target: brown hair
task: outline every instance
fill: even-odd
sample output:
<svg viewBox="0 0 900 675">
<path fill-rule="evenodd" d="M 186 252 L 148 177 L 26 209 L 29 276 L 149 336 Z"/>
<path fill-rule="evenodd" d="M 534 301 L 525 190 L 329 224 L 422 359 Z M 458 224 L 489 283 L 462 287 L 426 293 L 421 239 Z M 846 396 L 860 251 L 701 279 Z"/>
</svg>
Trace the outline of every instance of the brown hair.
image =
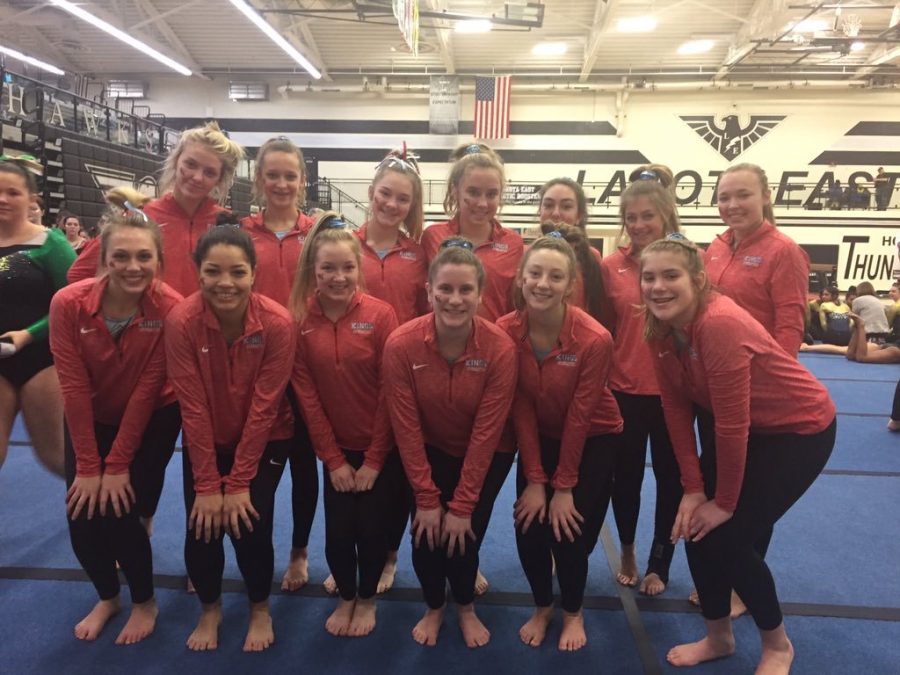
<svg viewBox="0 0 900 675">
<path fill-rule="evenodd" d="M 458 214 L 458 200 L 454 193 L 465 174 L 474 168 L 492 169 L 497 172 L 500 180 L 501 198 L 505 185 L 505 174 L 503 161 L 497 153 L 487 145 L 480 143 L 472 143 L 458 146 L 450 155 L 450 159 L 453 163 L 448 177 L 446 193 L 443 204 L 446 214 L 452 218 Z"/>
<path fill-rule="evenodd" d="M 146 231 L 150 234 L 155 246 L 160 268 L 163 264 L 163 251 L 160 230 L 156 222 L 142 211 L 143 207 L 149 202 L 151 198 L 130 187 L 114 187 L 104 195 L 109 206 L 103 215 L 104 224 L 100 237 L 100 267 L 105 267 L 110 237 L 117 231 L 127 227 Z M 71 218 L 71 213 L 66 216 Z"/>
<path fill-rule="evenodd" d="M 393 149 L 378 165 L 371 185 L 373 189 L 387 172 L 391 171 L 404 176 L 409 180 L 412 186 L 412 203 L 404 223 L 405 229 L 410 238 L 417 242 L 421 239 L 424 226 L 423 188 L 417 160 L 407 149 L 404 144 L 403 149 Z"/>
<path fill-rule="evenodd" d="M 468 265 L 474 268 L 476 272 L 477 288 L 479 293 L 484 289 L 485 271 L 482 263 L 472 249 L 459 246 L 451 245 L 440 248 L 438 253 L 429 265 L 428 274 L 428 283 L 432 285 L 439 269 L 446 265 Z M 452 240 L 469 242 L 461 237 L 453 237 Z"/>
<path fill-rule="evenodd" d="M 549 189 L 557 185 L 562 185 L 568 187 L 574 193 L 577 206 L 578 219 L 575 225 L 585 231 L 588 217 L 587 202 L 586 196 L 583 187 L 576 181 L 568 177 L 558 177 L 548 181 L 540 188 L 539 195 L 539 210 L 545 194 Z"/>
<path fill-rule="evenodd" d="M 516 310 L 523 311 L 526 307 L 526 303 L 521 285 L 526 265 L 532 254 L 541 250 L 547 250 L 557 252 L 563 255 L 566 259 L 569 277 L 569 293 L 573 289 L 577 272 L 577 265 L 576 256 L 572 246 L 561 236 L 547 236 L 540 237 L 533 242 L 520 260 L 517 271 L 516 282 L 513 287 L 513 300 Z"/>
<path fill-rule="evenodd" d="M 863 281 L 857 285 L 857 297 L 865 295 L 875 295 L 875 290 L 873 284 L 867 281 Z"/>
<path fill-rule="evenodd" d="M 265 195 L 262 183 L 264 178 L 263 169 L 266 155 L 271 152 L 280 152 L 297 156 L 298 161 L 301 185 L 296 206 L 301 207 L 305 204 L 306 194 L 306 173 L 305 162 L 302 150 L 286 137 L 280 136 L 266 141 L 257 151 L 253 184 L 251 189 L 254 200 L 261 206 L 265 206 Z"/>
<path fill-rule="evenodd" d="M 704 274 L 705 269 L 700 249 L 692 242 L 683 237 L 676 239 L 663 239 L 655 241 L 643 249 L 640 258 L 640 273 L 642 277 L 645 260 L 651 255 L 657 253 L 672 253 L 682 256 L 685 262 L 684 268 L 690 276 L 695 291 L 699 297 L 699 306 L 702 307 L 708 300 L 711 289 L 709 278 Z M 642 309 L 645 319 L 644 339 L 648 340 L 661 339 L 669 333 L 670 329 L 654 316 L 644 304 Z M 703 274 L 703 282 L 700 286 L 695 281 Z"/>
<path fill-rule="evenodd" d="M 545 223 L 541 225 L 542 234 L 547 235 L 555 231 L 559 233 L 572 250 L 583 278 L 583 287 L 585 295 L 586 309 L 591 316 L 600 321 L 603 299 L 605 294 L 600 266 L 594 255 L 589 241 L 584 231 L 577 226 L 549 224 Z"/>
<path fill-rule="evenodd" d="M 741 163 L 729 167 L 722 173 L 720 179 L 726 175 L 733 173 L 744 171 L 752 173 L 756 176 L 763 194 L 770 192 L 767 175 L 761 167 L 755 164 L 749 163 Z M 763 205 L 763 218 L 775 226 L 776 222 L 773 207 L 770 196 L 769 202 Z"/>
<path fill-rule="evenodd" d="M 333 221 L 343 221 L 342 216 L 334 211 L 326 211 L 319 215 L 313 227 L 307 236 L 302 250 L 289 301 L 288 308 L 298 322 L 302 322 L 307 314 L 307 301 L 316 288 L 315 273 L 316 256 L 321 246 L 327 243 L 347 243 L 354 253 L 360 271 L 358 286 L 361 290 L 365 287 L 362 274 L 361 251 L 358 237 L 348 227 L 334 227 Z"/>
<path fill-rule="evenodd" d="M 40 207 L 43 208 L 43 201 L 37 194 L 38 190 L 37 183 L 35 176 L 26 166 L 27 160 L 20 160 L 13 158 L 0 162 L 0 173 L 9 173 L 19 176 L 24 182 L 29 195 L 37 199 Z"/>
<path fill-rule="evenodd" d="M 625 220 L 628 205 L 639 198 L 646 197 L 663 219 L 663 236 L 671 232 L 680 232 L 680 221 L 677 210 L 674 189 L 674 178 L 670 168 L 661 164 L 649 164 L 640 166 L 629 175 L 630 184 L 620 197 L 620 206 L 619 211 L 621 223 L 621 227 L 617 237 L 617 246 L 627 239 Z"/>
<path fill-rule="evenodd" d="M 222 131 L 216 121 L 210 121 L 206 125 L 186 130 L 181 135 L 177 143 L 165 160 L 159 182 L 159 189 L 161 193 L 169 192 L 173 187 L 175 182 L 177 162 L 189 143 L 199 143 L 212 152 L 219 158 L 222 164 L 219 181 L 215 188 L 211 191 L 210 196 L 223 204 L 233 182 L 238 163 L 244 158 L 244 150 L 239 144 L 229 139 Z"/>
</svg>

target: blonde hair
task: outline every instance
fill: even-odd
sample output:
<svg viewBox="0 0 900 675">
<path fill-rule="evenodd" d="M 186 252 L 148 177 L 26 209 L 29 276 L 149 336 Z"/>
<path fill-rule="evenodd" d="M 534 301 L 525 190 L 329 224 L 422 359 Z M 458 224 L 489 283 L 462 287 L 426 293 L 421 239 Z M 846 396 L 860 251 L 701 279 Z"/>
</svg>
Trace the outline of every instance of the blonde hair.
<svg viewBox="0 0 900 675">
<path fill-rule="evenodd" d="M 317 254 L 322 244 L 335 243 L 346 243 L 354 253 L 360 271 L 358 285 L 359 289 L 364 289 L 364 280 L 362 274 L 361 249 L 358 237 L 347 227 L 330 227 L 329 221 L 343 221 L 342 216 L 334 211 L 326 211 L 319 215 L 313 227 L 307 236 L 303 246 L 288 305 L 291 312 L 298 322 L 302 322 L 308 313 L 307 302 L 316 289 L 315 264 Z"/>
<path fill-rule="evenodd" d="M 708 300 L 711 288 L 708 276 L 704 275 L 705 269 L 700 249 L 692 242 L 683 237 L 675 239 L 660 239 L 645 247 L 641 253 L 640 260 L 640 274 L 642 279 L 645 260 L 651 255 L 658 253 L 671 253 L 681 256 L 684 261 L 684 268 L 691 278 L 692 285 L 699 298 L 699 307 L 703 307 Z M 644 303 L 642 309 L 645 319 L 644 339 L 648 341 L 663 338 L 672 330 L 652 314 Z M 697 279 L 703 276 L 703 284 L 697 284 Z"/>
<path fill-rule="evenodd" d="M 536 239 L 522 257 L 517 270 L 516 283 L 513 287 L 513 300 L 516 310 L 523 311 L 526 307 L 526 303 L 521 285 L 521 281 L 528 261 L 535 252 L 543 250 L 553 251 L 562 254 L 566 260 L 569 278 L 568 288 L 569 292 L 573 289 L 578 269 L 575 253 L 572 246 L 561 236 L 551 236 L 547 235 Z"/>
<path fill-rule="evenodd" d="M 216 121 L 210 121 L 206 125 L 186 130 L 182 133 L 177 143 L 165 160 L 159 182 L 159 188 L 162 193 L 171 191 L 175 185 L 177 163 L 189 143 L 199 143 L 218 157 L 222 165 L 219 180 L 209 195 L 220 203 L 224 202 L 233 183 L 238 163 L 244 158 L 244 150 L 239 144 L 229 139 L 222 131 Z"/>
<path fill-rule="evenodd" d="M 371 185 L 373 189 L 387 172 L 391 171 L 406 177 L 411 183 L 413 195 L 409 211 L 403 224 L 406 232 L 417 243 L 421 238 L 424 227 L 423 187 L 417 160 L 407 149 L 404 144 L 403 149 L 393 149 L 378 165 Z"/>
<path fill-rule="evenodd" d="M 160 268 L 163 263 L 163 251 L 159 225 L 141 209 L 152 199 L 130 187 L 114 187 L 103 196 L 109 205 L 101 219 L 104 223 L 100 236 L 100 267 L 105 267 L 109 241 L 113 233 L 126 227 L 148 231 L 154 243 Z"/>
<path fill-rule="evenodd" d="M 620 245 L 628 241 L 625 219 L 627 207 L 634 201 L 645 196 L 649 200 L 654 209 L 659 213 L 663 221 L 663 237 L 670 232 L 680 232 L 680 221 L 677 210 L 674 188 L 674 178 L 670 168 L 661 164 L 649 164 L 640 166 L 631 173 L 629 177 L 630 184 L 621 195 L 619 212 L 621 223 L 621 227 L 617 237 L 616 245 Z"/>
<path fill-rule="evenodd" d="M 749 163 L 741 163 L 729 167 L 722 173 L 720 178 L 732 173 L 746 171 L 754 174 L 757 178 L 763 194 L 770 191 L 767 175 L 761 167 L 755 164 Z M 763 218 L 773 225 L 777 224 L 776 223 L 773 206 L 770 197 L 769 202 L 763 205 Z"/>
<path fill-rule="evenodd" d="M 471 143 L 458 146 L 450 155 L 450 159 L 453 163 L 448 177 L 446 193 L 443 204 L 446 214 L 452 218 L 458 214 L 458 200 L 454 193 L 465 174 L 474 168 L 491 169 L 497 171 L 500 181 L 501 197 L 506 181 L 503 161 L 495 151 L 483 143 Z"/>
<path fill-rule="evenodd" d="M 305 162 L 302 150 L 286 137 L 281 136 L 267 140 L 257 151 L 255 167 L 254 178 L 251 188 L 252 195 L 257 204 L 265 207 L 265 193 L 262 185 L 264 177 L 263 172 L 263 167 L 266 155 L 271 152 L 280 152 L 296 156 L 298 160 L 299 170 L 301 181 L 301 187 L 298 195 L 297 204 L 298 208 L 304 206 L 306 199 L 306 173 Z"/>
</svg>

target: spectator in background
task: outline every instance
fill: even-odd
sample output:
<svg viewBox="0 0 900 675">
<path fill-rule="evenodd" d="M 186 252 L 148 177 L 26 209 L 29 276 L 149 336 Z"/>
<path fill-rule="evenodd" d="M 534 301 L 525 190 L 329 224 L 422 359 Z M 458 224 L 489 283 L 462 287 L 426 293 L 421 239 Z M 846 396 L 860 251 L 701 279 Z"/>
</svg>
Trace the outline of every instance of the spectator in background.
<svg viewBox="0 0 900 675">
<path fill-rule="evenodd" d="M 891 198 L 891 189 L 889 177 L 885 172 L 883 167 L 877 168 L 877 174 L 874 179 L 875 189 L 876 210 L 883 211 L 887 209 Z"/>
<path fill-rule="evenodd" d="M 842 209 L 844 200 L 844 191 L 840 180 L 836 180 L 827 192 L 826 207 L 827 209 L 836 210 Z"/>
<path fill-rule="evenodd" d="M 33 199 L 28 208 L 27 217 L 28 221 L 36 225 L 43 225 L 43 219 L 44 211 L 43 200 L 40 195 L 33 195 Z"/>
<path fill-rule="evenodd" d="M 819 317 L 823 332 L 823 342 L 827 344 L 848 346 L 851 334 L 851 328 L 848 316 L 850 309 L 849 303 L 842 302 L 837 287 L 831 286 L 823 292 L 823 300 L 819 309 Z"/>
<path fill-rule="evenodd" d="M 877 344 L 883 344 L 888 337 L 890 330 L 884 305 L 877 297 L 873 285 L 866 280 L 857 286 L 858 296 L 853 300 L 851 305 L 853 313 L 858 315 L 864 320 L 866 327 L 866 339 Z"/>
<path fill-rule="evenodd" d="M 81 251 L 87 243 L 88 239 L 84 236 L 84 232 L 79 217 L 67 211 L 60 211 L 57 220 L 57 228 L 61 230 L 65 236 L 67 241 L 76 254 L 80 254 Z"/>
<path fill-rule="evenodd" d="M 888 324 L 891 330 L 893 341 L 900 339 L 900 282 L 894 282 L 891 287 L 889 294 L 892 304 L 888 305 L 885 309 Z"/>
<path fill-rule="evenodd" d="M 855 300 L 858 295 L 858 290 L 856 285 L 850 285 L 847 290 L 844 301 L 848 306 L 852 306 L 853 301 Z"/>
</svg>

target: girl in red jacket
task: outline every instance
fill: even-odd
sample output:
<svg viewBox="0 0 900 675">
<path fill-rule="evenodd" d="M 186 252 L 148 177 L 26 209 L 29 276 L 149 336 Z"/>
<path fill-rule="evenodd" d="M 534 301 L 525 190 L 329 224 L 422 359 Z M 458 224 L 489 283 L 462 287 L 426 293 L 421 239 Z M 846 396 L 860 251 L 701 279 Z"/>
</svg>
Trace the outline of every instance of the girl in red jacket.
<svg viewBox="0 0 900 675">
<path fill-rule="evenodd" d="M 449 237 L 462 236 L 471 241 L 485 269 L 486 279 L 479 315 L 492 322 L 512 310 L 512 287 L 519 261 L 523 253 L 523 241 L 517 233 L 502 226 L 496 218 L 501 202 L 505 181 L 504 165 L 498 154 L 484 144 L 460 145 L 451 155 L 452 163 L 443 207 L 452 220 L 434 224 L 427 228 L 422 238 L 422 244 L 429 262 L 437 255 L 441 242 Z"/>
<path fill-rule="evenodd" d="M 338 606 L 325 623 L 329 633 L 338 636 L 365 636 L 375 629 L 375 595 L 388 550 L 386 517 L 400 465 L 393 448 L 389 419 L 382 387 L 381 362 L 384 343 L 398 323 L 392 307 L 360 290 L 360 242 L 333 211 L 321 215 L 306 242 L 290 305 L 299 324 L 293 386 L 309 429 L 314 449 L 328 471 L 323 485 L 326 526 L 326 558 L 340 595 Z M 389 455 L 395 456 L 388 468 Z"/>
<path fill-rule="evenodd" d="M 502 436 L 515 389 L 516 371 L 514 344 L 504 332 L 476 314 L 485 280 L 484 270 L 469 241 L 457 238 L 446 241 L 429 268 L 428 293 L 434 312 L 404 324 L 389 337 L 384 356 L 385 387 L 395 438 L 415 499 L 412 528 L 414 565 L 428 610 L 412 632 L 414 640 L 425 645 L 435 645 L 443 620 L 447 582 L 458 608 L 458 617 L 465 643 L 471 648 L 486 644 L 491 636 L 474 612 L 474 587 L 478 564 L 478 551 L 495 500 L 513 461 L 513 440 Z"/>
<path fill-rule="evenodd" d="M 612 339 L 608 331 L 584 311 L 566 302 L 574 287 L 577 265 L 573 250 L 558 233 L 536 239 L 523 258 L 517 278 L 516 311 L 497 321 L 518 347 L 518 385 L 512 413 L 520 455 L 515 512 L 517 546 L 521 563 L 532 589 L 536 607 L 533 616 L 518 632 L 524 644 L 540 646 L 553 614 L 553 560 L 562 594 L 563 624 L 558 646 L 562 651 L 577 651 L 587 643 L 582 613 L 582 604 L 588 568 L 588 557 L 599 534 L 609 502 L 613 468 L 623 424 L 616 402 L 606 384 L 612 353 Z"/>
<path fill-rule="evenodd" d="M 166 263 L 160 277 L 181 295 L 187 296 L 196 291 L 196 271 L 192 255 L 200 237 L 215 224 L 217 215 L 225 210 L 222 206 L 233 182 L 238 163 L 243 159 L 244 152 L 240 145 L 229 139 L 214 121 L 203 126 L 184 131 L 166 159 L 158 185 L 160 197 L 146 205 L 145 212 L 159 224 Z M 85 247 L 69 271 L 68 278 L 70 282 L 96 276 L 99 262 L 99 246 L 94 240 Z"/>
<path fill-rule="evenodd" d="M 685 667 L 732 654 L 735 648 L 730 615 L 731 588 L 741 596 L 761 633 L 762 654 L 757 672 L 788 673 L 794 652 L 787 637 L 772 575 L 754 544 L 806 491 L 827 463 L 835 441 L 835 408 L 825 388 L 760 325 L 728 297 L 711 291 L 699 250 L 677 232 L 645 248 L 641 256 L 641 290 L 646 309 L 646 335 L 656 356 L 654 363 L 669 434 L 675 450 L 684 491 L 672 532 L 672 541 L 683 538 L 707 627 L 705 639 L 673 648 L 667 656 L 671 664 Z M 697 458 L 693 421 L 695 413 L 712 431 L 701 438 L 703 454 Z"/>
<path fill-rule="evenodd" d="M 615 396 L 624 420 L 622 442 L 614 471 L 612 504 L 621 546 L 621 558 L 617 581 L 625 586 L 636 586 L 639 577 L 635 551 L 635 538 L 641 501 L 641 492 L 649 438 L 656 487 L 654 535 L 646 570 L 638 590 L 646 595 L 658 595 L 666 589 L 674 547 L 670 541 L 671 529 L 682 493 L 677 466 L 665 424 L 658 386 L 653 371 L 653 354 L 643 338 L 644 320 L 634 309 L 640 306 L 639 263 L 641 251 L 651 243 L 680 228 L 674 193 L 672 173 L 667 166 L 654 164 L 640 167 L 631 174 L 631 182 L 622 195 L 620 203 L 621 230 L 619 238 L 627 238 L 627 243 L 606 257 L 601 264 L 606 299 L 607 325 L 615 336 L 614 355 L 609 377 L 609 385 Z"/>
<path fill-rule="evenodd" d="M 211 230 L 199 240 L 195 253 L 201 288 L 174 309 L 166 321 L 166 348 L 168 371 L 182 410 L 185 441 L 182 454 L 187 522 L 185 557 L 188 573 L 202 604 L 201 618 L 186 644 L 192 650 L 215 649 L 218 643 L 218 627 L 222 619 L 221 590 L 224 563 L 223 530 L 229 532 L 250 600 L 250 620 L 244 651 L 261 651 L 275 640 L 267 602 L 273 575 L 272 520 L 274 497 L 294 435 L 293 417 L 285 395 L 295 348 L 294 327 L 289 312 L 276 302 L 251 291 L 256 263 L 252 241 L 246 231 L 225 225 Z"/>
<path fill-rule="evenodd" d="M 171 386 L 167 386 L 163 330 L 164 319 L 182 297 L 155 277 L 162 258 L 158 226 L 137 208 L 147 199 L 133 190 L 117 188 L 106 197 L 113 206 L 100 241 L 102 272 L 99 278 L 80 281 L 59 291 L 51 302 L 50 339 L 64 400 L 67 497 L 70 536 L 75 554 L 101 598 L 91 612 L 74 627 L 77 639 L 96 640 L 108 620 L 120 610 L 117 560 L 128 581 L 132 600 L 131 616 L 115 641 L 119 644 L 133 644 L 153 633 L 158 610 L 154 598 L 150 541 L 141 519 L 152 516 L 161 493 L 165 469 L 180 431 L 180 414 Z"/>
<path fill-rule="evenodd" d="M 306 173 L 303 152 L 286 137 L 278 137 L 266 141 L 257 152 L 253 191 L 255 199 L 263 208 L 257 213 L 241 220 L 241 226 L 251 235 L 258 260 L 253 290 L 272 299 L 287 308 L 304 241 L 314 221 L 300 210 L 305 202 Z M 285 591 L 296 591 L 308 582 L 308 541 L 318 502 L 318 475 L 316 461 L 303 420 L 290 389 L 289 396 L 295 415 L 295 440 L 289 459 L 292 490 L 292 544 L 287 567 L 280 586 Z"/>
</svg>

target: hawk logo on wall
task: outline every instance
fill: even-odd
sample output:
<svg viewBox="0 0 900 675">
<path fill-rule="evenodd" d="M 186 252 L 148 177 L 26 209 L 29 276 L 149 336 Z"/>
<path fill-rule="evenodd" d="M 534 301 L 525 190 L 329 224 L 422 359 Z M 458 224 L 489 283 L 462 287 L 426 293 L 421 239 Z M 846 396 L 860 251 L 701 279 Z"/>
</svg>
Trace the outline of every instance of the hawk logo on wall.
<svg viewBox="0 0 900 675">
<path fill-rule="evenodd" d="M 724 157 L 729 160 L 733 160 L 775 127 L 784 119 L 785 115 L 751 115 L 748 124 L 742 127 L 737 115 L 732 114 L 725 116 L 722 120 L 722 126 L 717 125 L 715 115 L 705 115 L 680 116 L 698 135 Z"/>
<path fill-rule="evenodd" d="M 112 168 L 108 166 L 85 163 L 85 168 L 99 190 L 104 193 L 112 188 L 125 186 L 135 188 L 140 192 L 151 197 L 157 197 L 157 180 L 152 176 L 146 176 L 139 178 L 135 172 Z"/>
</svg>

